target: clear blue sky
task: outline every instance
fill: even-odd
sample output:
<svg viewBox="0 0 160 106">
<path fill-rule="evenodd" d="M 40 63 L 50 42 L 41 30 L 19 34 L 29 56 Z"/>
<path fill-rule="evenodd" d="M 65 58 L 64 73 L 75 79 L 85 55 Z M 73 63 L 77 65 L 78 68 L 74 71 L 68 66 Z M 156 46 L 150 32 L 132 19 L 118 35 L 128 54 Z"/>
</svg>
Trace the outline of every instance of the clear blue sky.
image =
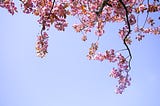
<svg viewBox="0 0 160 106">
<path fill-rule="evenodd" d="M 40 32 L 40 27 L 36 21 L 38 20 L 31 15 L 25 15 L 20 13 L 13 16 L 9 14 L 6 10 L 0 8 L 0 78 L 0 106 L 160 106 L 160 68 L 160 51 L 159 47 L 160 43 L 160 36 L 147 35 L 143 42 L 133 41 L 131 48 L 133 54 L 132 67 L 130 74 L 132 77 L 131 85 L 121 96 L 114 93 L 115 86 L 117 82 L 115 79 L 109 77 L 108 74 L 111 69 L 114 65 L 107 62 L 89 61 L 85 57 L 92 41 L 96 39 L 93 34 L 89 34 L 89 40 L 85 43 L 81 41 L 80 34 L 75 33 L 72 29 L 72 23 L 77 22 L 72 19 L 68 19 L 70 23 L 65 32 L 58 32 L 52 27 L 49 32 L 50 35 L 48 53 L 46 57 L 42 59 L 38 57 L 36 57 L 35 48 L 36 35 Z M 113 25 L 108 25 L 106 34 L 102 38 L 100 41 L 100 50 L 102 50 L 113 48 L 119 49 L 123 46 L 116 33 L 117 27 Z"/>
</svg>

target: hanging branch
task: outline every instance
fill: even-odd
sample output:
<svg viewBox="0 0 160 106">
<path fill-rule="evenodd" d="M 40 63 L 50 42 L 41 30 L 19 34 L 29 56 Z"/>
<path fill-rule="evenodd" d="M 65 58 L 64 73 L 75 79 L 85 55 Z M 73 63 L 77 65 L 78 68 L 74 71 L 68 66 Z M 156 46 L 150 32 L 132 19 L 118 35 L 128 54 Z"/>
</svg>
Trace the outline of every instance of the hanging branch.
<svg viewBox="0 0 160 106">
<path fill-rule="evenodd" d="M 129 57 L 129 71 L 131 69 L 131 65 L 130 64 L 132 59 L 132 55 L 130 49 L 127 44 L 126 41 L 127 38 L 131 32 L 131 29 L 129 21 L 128 12 L 126 5 L 124 4 L 122 0 L 119 0 L 119 1 L 122 5 L 125 10 L 126 14 L 125 14 L 126 16 L 126 20 L 128 28 L 128 32 L 125 37 L 124 36 L 123 42 L 126 47 L 127 50 L 129 54 L 130 59 Z"/>
</svg>

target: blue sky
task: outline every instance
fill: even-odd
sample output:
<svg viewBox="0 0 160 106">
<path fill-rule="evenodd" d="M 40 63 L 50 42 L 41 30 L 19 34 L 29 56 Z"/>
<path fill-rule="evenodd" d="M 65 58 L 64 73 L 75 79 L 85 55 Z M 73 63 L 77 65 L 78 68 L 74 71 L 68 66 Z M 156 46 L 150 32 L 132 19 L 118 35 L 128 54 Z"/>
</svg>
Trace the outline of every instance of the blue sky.
<svg viewBox="0 0 160 106">
<path fill-rule="evenodd" d="M 37 18 L 31 15 L 20 14 L 10 15 L 5 9 L 0 9 L 0 39 L 1 37 L 0 46 L 0 106 L 118 106 L 160 106 L 160 88 L 159 77 L 160 73 L 159 69 L 160 63 L 160 48 L 159 50 L 160 40 L 159 36 L 147 35 L 142 42 L 134 41 L 131 49 L 133 57 L 132 64 L 132 69 L 130 73 L 132 79 L 131 86 L 127 88 L 123 95 L 118 95 L 114 93 L 115 86 L 117 82 L 115 79 L 109 77 L 108 74 L 111 69 L 114 65 L 107 62 L 90 61 L 86 59 L 86 55 L 90 46 L 91 42 L 97 40 L 93 33 L 89 34 L 87 42 L 81 42 L 81 34 L 77 34 L 72 28 L 72 23 L 77 21 L 70 18 L 68 19 L 70 23 L 65 32 L 58 32 L 52 27 L 49 31 L 49 36 L 50 34 L 48 53 L 46 57 L 42 59 L 36 56 L 35 49 L 35 43 L 37 34 L 40 32 L 40 27 L 37 22 Z M 100 49 L 98 50 L 104 51 L 111 48 L 119 49 L 123 47 L 123 45 L 116 33 L 117 29 L 116 24 L 108 25 L 106 33 L 100 40 Z"/>
</svg>

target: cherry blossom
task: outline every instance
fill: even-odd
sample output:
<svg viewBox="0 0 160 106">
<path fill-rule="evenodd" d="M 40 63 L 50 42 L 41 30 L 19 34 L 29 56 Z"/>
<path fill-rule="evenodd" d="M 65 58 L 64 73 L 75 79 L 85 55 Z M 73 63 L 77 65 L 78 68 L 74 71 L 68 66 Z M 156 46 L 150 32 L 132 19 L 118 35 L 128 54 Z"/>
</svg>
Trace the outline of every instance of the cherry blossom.
<svg viewBox="0 0 160 106">
<path fill-rule="evenodd" d="M 134 25 L 136 22 L 135 16 L 132 14 L 129 16 L 129 19 L 130 25 Z"/>
<path fill-rule="evenodd" d="M 81 39 L 83 40 L 81 41 L 86 41 L 87 40 L 87 36 L 85 35 L 83 35 Z"/>
<path fill-rule="evenodd" d="M 118 79 L 118 84 L 116 86 L 116 90 L 114 91 L 118 94 L 122 94 L 122 92 L 126 89 L 124 88 L 128 88 L 126 87 L 131 85 L 130 84 L 131 78 L 130 78 L 128 73 L 129 71 L 129 63 L 127 59 L 127 56 L 126 58 L 120 53 L 115 53 L 115 52 L 112 48 L 111 50 L 107 50 L 106 53 L 102 54 L 103 53 L 98 53 L 94 54 L 93 58 L 90 58 L 90 59 L 102 61 L 107 60 L 110 62 L 115 63 L 117 64 L 117 68 L 113 68 L 109 74 L 109 76 L 114 78 Z"/>
<path fill-rule="evenodd" d="M 147 0 L 19 0 L 21 4 L 21 8 L 24 14 L 32 14 L 38 18 L 37 22 L 41 27 L 40 33 L 37 37 L 36 48 L 37 56 L 42 57 L 46 56 L 47 52 L 48 44 L 48 36 L 47 32 L 52 26 L 59 31 L 65 31 L 65 28 L 69 26 L 68 22 L 67 17 L 72 17 L 72 18 L 76 17 L 78 20 L 72 25 L 74 30 L 78 33 L 82 34 L 81 41 L 88 41 L 87 33 L 94 32 L 94 34 L 97 38 L 97 40 L 92 42 L 88 52 L 87 57 L 90 60 L 97 60 L 102 62 L 106 60 L 111 63 L 115 64 L 116 67 L 113 68 L 110 73 L 109 76 L 114 78 L 118 80 L 118 84 L 117 84 L 115 92 L 118 94 L 122 94 L 123 92 L 130 84 L 131 79 L 129 75 L 129 72 L 131 69 L 132 51 L 129 46 L 132 45 L 132 41 L 136 39 L 139 41 L 143 40 L 146 34 L 160 35 L 160 28 L 159 23 L 156 23 L 157 19 L 159 22 L 160 17 L 153 14 L 159 14 L 160 10 L 159 0 L 151 0 L 153 1 Z M 124 26 L 116 27 L 119 30 L 115 36 L 119 35 L 120 39 L 124 45 L 124 48 L 120 48 L 120 50 L 115 50 L 114 49 L 107 50 L 103 53 L 97 49 L 102 45 L 99 45 L 99 41 L 103 38 L 102 36 L 106 34 L 107 27 L 109 27 L 109 23 L 120 23 Z M 13 0 L 0 0 L 0 7 L 7 9 L 9 13 L 13 15 L 17 12 L 17 8 Z M 141 16 L 145 16 L 143 20 L 139 20 Z"/>
<path fill-rule="evenodd" d="M 47 52 L 48 44 L 48 34 L 45 32 L 42 33 L 44 34 L 37 36 L 36 48 L 37 56 L 41 57 L 42 58 L 47 54 L 45 53 L 49 53 Z"/>
<path fill-rule="evenodd" d="M 5 8 L 9 11 L 8 12 L 12 14 L 13 16 L 15 12 L 19 12 L 17 11 L 17 7 L 15 7 L 15 3 L 11 0 L 4 0 L 0 1 L 0 7 Z"/>
</svg>

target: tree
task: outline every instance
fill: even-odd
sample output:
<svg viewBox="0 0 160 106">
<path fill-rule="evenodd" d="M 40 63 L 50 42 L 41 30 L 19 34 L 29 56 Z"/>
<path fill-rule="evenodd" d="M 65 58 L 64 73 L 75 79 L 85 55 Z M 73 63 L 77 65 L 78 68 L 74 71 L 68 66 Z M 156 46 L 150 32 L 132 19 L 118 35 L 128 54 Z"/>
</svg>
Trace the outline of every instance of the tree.
<svg viewBox="0 0 160 106">
<path fill-rule="evenodd" d="M 76 32 L 82 33 L 82 40 L 85 41 L 87 40 L 87 34 L 93 30 L 95 31 L 95 35 L 97 36 L 97 40 L 92 43 L 87 56 L 88 60 L 95 60 L 102 61 L 107 60 L 112 63 L 117 63 L 117 68 L 114 67 L 111 71 L 109 75 L 114 78 L 118 79 L 118 84 L 115 90 L 117 94 L 122 94 L 125 88 L 127 88 L 130 84 L 131 78 L 129 74 L 131 67 L 132 53 L 129 47 L 135 39 L 139 41 L 143 40 L 146 34 L 150 34 L 159 35 L 160 33 L 160 26 L 156 21 L 160 20 L 160 17 L 152 16 L 152 15 L 156 14 L 160 11 L 160 7 L 159 0 L 128 0 L 19 0 L 23 11 L 26 14 L 32 14 L 39 17 L 38 22 L 42 27 L 40 33 L 37 37 L 36 48 L 37 56 L 43 58 L 47 53 L 48 42 L 48 38 L 47 29 L 48 31 L 52 24 L 57 30 L 61 31 L 65 31 L 65 29 L 68 25 L 66 18 L 70 16 L 73 16 L 79 19 L 79 23 L 74 23 L 73 27 Z M 100 38 L 104 35 L 105 31 L 105 27 L 106 23 L 122 23 L 123 27 L 119 29 L 118 34 L 123 43 L 125 48 L 117 50 L 111 49 L 107 50 L 103 53 L 97 52 L 99 45 L 98 43 Z M 9 13 L 13 15 L 18 12 L 13 0 L 0 0 L 0 7 L 7 9 Z M 144 18 L 144 24 L 140 26 L 138 22 L 141 14 Z M 137 36 L 133 36 L 134 33 Z"/>
</svg>

